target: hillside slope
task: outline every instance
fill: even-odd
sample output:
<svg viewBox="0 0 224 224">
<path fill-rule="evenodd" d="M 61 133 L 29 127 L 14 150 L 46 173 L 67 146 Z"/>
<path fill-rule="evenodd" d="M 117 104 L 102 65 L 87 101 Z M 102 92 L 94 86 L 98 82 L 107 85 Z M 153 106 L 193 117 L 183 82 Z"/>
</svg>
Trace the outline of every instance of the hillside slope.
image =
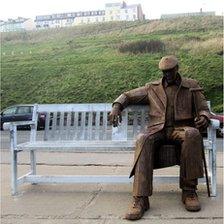
<svg viewBox="0 0 224 224">
<path fill-rule="evenodd" d="M 2 80 L 1 84 L 2 108 L 17 103 L 70 103 L 93 102 L 112 102 L 114 98 L 124 91 L 141 86 L 150 81 L 161 77 L 161 73 L 158 69 L 158 63 L 161 57 L 166 54 L 176 54 L 180 61 L 180 73 L 185 76 L 197 79 L 203 87 L 207 98 L 212 101 L 213 110 L 222 112 L 222 92 L 223 82 L 222 77 L 223 73 L 222 26 L 222 17 L 208 17 L 197 17 L 168 20 L 160 20 L 140 22 L 119 22 L 80 26 L 75 27 L 20 33 L 5 33 L 1 35 L 1 74 Z M 123 44 L 135 41 L 144 41 L 148 40 L 161 40 L 165 45 L 165 51 L 157 53 L 134 54 L 120 53 L 118 47 Z"/>
</svg>

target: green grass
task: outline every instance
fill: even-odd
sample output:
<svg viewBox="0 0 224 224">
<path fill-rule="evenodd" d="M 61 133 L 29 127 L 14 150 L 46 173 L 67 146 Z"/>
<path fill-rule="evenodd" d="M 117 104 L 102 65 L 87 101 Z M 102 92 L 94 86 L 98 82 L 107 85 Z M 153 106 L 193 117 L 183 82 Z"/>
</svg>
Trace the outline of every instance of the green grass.
<svg viewBox="0 0 224 224">
<path fill-rule="evenodd" d="M 220 43 L 222 36 L 222 17 L 205 17 L 203 18 L 188 18 L 169 21 L 133 22 L 108 23 L 96 25 L 91 25 L 60 29 L 21 33 L 4 33 L 1 37 L 2 49 L 1 80 L 2 108 L 18 103 L 73 103 L 96 102 L 111 102 L 124 91 L 141 86 L 150 81 L 161 77 L 161 73 L 158 69 L 158 63 L 163 54 L 176 54 L 180 61 L 180 71 L 183 76 L 197 79 L 204 88 L 207 99 L 211 100 L 213 109 L 218 112 L 222 112 L 222 62 L 223 58 L 216 53 L 222 50 Z M 164 53 L 144 54 L 120 54 L 118 48 L 121 44 L 142 40 L 159 40 L 165 43 L 166 48 Z M 10 55 L 13 50 L 15 55 Z"/>
</svg>

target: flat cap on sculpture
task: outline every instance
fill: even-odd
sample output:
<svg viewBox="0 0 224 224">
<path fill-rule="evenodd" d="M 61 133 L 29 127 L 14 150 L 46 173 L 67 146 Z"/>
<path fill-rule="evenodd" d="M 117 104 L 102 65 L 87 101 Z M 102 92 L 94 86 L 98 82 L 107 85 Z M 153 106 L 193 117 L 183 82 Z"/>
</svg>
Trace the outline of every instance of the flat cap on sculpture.
<svg viewBox="0 0 224 224">
<path fill-rule="evenodd" d="M 162 57 L 162 58 L 159 63 L 159 69 L 162 70 L 168 70 L 174 68 L 177 64 L 178 66 L 178 61 L 176 57 L 173 55 L 168 55 L 170 56 L 166 56 Z"/>
</svg>

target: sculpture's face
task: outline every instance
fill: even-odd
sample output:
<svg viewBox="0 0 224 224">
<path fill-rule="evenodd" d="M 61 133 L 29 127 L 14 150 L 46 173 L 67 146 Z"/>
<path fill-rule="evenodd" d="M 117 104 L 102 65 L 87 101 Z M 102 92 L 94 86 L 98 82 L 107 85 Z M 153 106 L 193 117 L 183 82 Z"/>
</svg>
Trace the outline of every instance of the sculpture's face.
<svg viewBox="0 0 224 224">
<path fill-rule="evenodd" d="M 176 79 L 178 70 L 178 67 L 177 66 L 173 68 L 168 70 L 163 70 L 162 73 L 163 71 L 163 75 L 168 84 L 172 84 Z"/>
</svg>

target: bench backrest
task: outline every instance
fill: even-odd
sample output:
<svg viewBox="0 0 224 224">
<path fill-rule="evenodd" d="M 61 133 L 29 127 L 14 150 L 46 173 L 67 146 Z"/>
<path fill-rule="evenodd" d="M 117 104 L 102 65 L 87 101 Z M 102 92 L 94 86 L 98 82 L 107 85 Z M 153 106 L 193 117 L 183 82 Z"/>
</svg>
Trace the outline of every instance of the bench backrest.
<svg viewBox="0 0 224 224">
<path fill-rule="evenodd" d="M 45 112 L 46 116 L 44 136 L 44 141 L 53 140 L 116 140 L 124 140 L 133 139 L 135 135 L 141 131 L 145 126 L 148 119 L 148 106 L 130 106 L 122 112 L 122 123 L 119 127 L 115 128 L 110 124 L 109 118 L 109 114 L 111 110 L 111 104 L 100 103 L 96 104 L 40 104 L 34 106 L 34 113 L 39 112 Z"/>
<path fill-rule="evenodd" d="M 148 114 L 149 106 L 137 105 L 128 106 L 122 113 L 122 123 L 118 127 L 114 127 L 110 124 L 109 115 L 112 105 L 108 103 L 90 103 L 88 104 L 35 104 L 33 112 L 33 120 L 37 120 L 38 116 L 37 117 L 38 112 L 45 112 L 46 114 L 44 137 L 45 141 L 53 140 L 57 141 L 58 140 L 114 140 L 112 141 L 121 140 L 127 141 L 125 140 L 133 139 L 138 133 L 142 131 L 148 122 Z M 35 134 L 33 131 L 31 134 L 31 139 L 35 139 Z M 210 101 L 207 101 L 209 107 L 210 109 Z"/>
</svg>

